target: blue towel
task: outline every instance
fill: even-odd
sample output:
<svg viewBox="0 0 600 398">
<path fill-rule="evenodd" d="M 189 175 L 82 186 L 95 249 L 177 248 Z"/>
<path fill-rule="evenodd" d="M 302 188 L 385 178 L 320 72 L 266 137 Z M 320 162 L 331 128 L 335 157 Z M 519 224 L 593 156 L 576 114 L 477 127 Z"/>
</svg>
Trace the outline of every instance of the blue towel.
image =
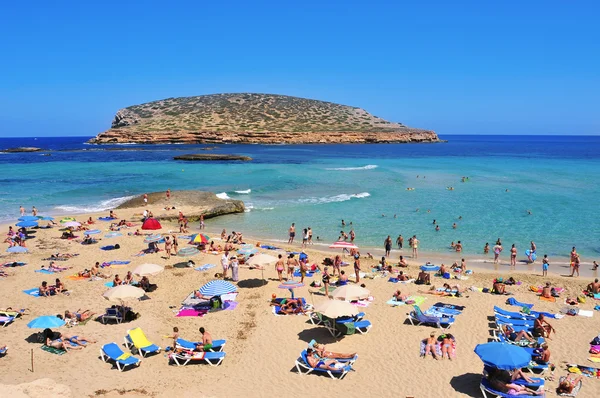
<svg viewBox="0 0 600 398">
<path fill-rule="evenodd" d="M 39 294 L 39 288 L 35 288 L 31 289 L 23 290 L 24 293 L 32 297 L 40 297 Z"/>
<path fill-rule="evenodd" d="M 97 219 L 104 221 L 110 221 L 115 220 L 115 218 L 107 217 L 100 217 Z"/>
<path fill-rule="evenodd" d="M 100 247 L 100 249 L 105 251 L 112 250 L 116 247 L 113 245 L 108 245 L 106 246 Z"/>
<path fill-rule="evenodd" d="M 523 307 L 531 308 L 535 305 L 533 304 L 522 303 L 513 298 L 509 298 L 508 300 L 507 298 L 506 304 L 516 306 Z"/>
<path fill-rule="evenodd" d="M 314 273 L 315 272 L 309 271 L 307 271 L 305 276 L 309 278 L 313 277 Z M 295 277 L 301 277 L 301 275 L 300 271 L 295 271 L 293 275 Z"/>
<path fill-rule="evenodd" d="M 268 245 L 261 245 L 260 247 L 264 249 L 273 250 L 279 250 L 279 248 L 274 246 Z"/>
<path fill-rule="evenodd" d="M 123 265 L 128 264 L 132 261 L 124 261 L 114 260 L 116 261 L 112 261 L 108 262 L 108 264 L 113 265 Z"/>
<path fill-rule="evenodd" d="M 394 278 L 390 277 L 388 280 L 388 282 L 394 283 L 398 283 L 399 282 L 398 278 Z"/>
<path fill-rule="evenodd" d="M 196 271 L 205 271 L 214 267 L 216 267 L 216 265 L 214 264 L 205 264 L 201 266 L 195 268 Z"/>
<path fill-rule="evenodd" d="M 55 272 L 44 269 L 39 269 L 41 270 L 36 270 L 34 271 L 38 273 L 49 274 L 54 274 Z"/>
<path fill-rule="evenodd" d="M 542 314 L 545 316 L 543 317 L 552 318 L 556 318 L 556 315 L 551 313 L 543 312 L 531 311 L 529 315 L 531 315 L 537 317 L 540 315 L 538 314 Z"/>
<path fill-rule="evenodd" d="M 104 286 L 112 288 L 113 286 L 113 282 L 106 282 L 104 285 Z"/>
</svg>

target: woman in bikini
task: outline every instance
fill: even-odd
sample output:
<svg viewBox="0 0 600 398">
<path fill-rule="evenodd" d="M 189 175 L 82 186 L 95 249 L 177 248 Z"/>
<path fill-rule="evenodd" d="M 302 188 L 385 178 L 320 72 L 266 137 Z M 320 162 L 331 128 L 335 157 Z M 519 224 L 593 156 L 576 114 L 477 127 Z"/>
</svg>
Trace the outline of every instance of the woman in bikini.
<svg viewBox="0 0 600 398">
<path fill-rule="evenodd" d="M 333 276 L 335 276 L 337 270 L 338 276 L 340 273 L 341 265 L 342 261 L 340 256 L 338 255 L 336 255 L 336 256 L 333 263 Z"/>
<path fill-rule="evenodd" d="M 442 352 L 442 359 L 444 359 L 444 355 L 446 355 L 449 360 L 452 360 L 450 354 L 451 354 L 453 341 L 452 335 L 448 334 L 447 334 L 443 336 L 441 354 Z"/>
<path fill-rule="evenodd" d="M 283 278 L 282 274 L 284 270 L 284 262 L 283 257 L 280 253 L 278 256 L 278 260 L 275 265 L 275 266 L 279 279 L 280 282 L 283 282 Z"/>
<path fill-rule="evenodd" d="M 167 257 L 167 259 L 170 259 L 171 255 L 171 251 L 172 243 L 170 239 L 171 238 L 167 236 L 166 238 L 165 236 L 165 250 Z"/>
<path fill-rule="evenodd" d="M 515 245 L 516 244 L 512 244 L 511 251 L 510 265 L 514 267 L 516 266 L 517 249 Z"/>
<path fill-rule="evenodd" d="M 64 319 L 73 319 L 79 322 L 83 322 L 89 319 L 95 315 L 96 314 L 90 311 L 92 310 L 86 310 L 82 312 L 79 312 L 82 310 L 78 309 L 77 311 L 73 313 L 68 310 L 65 311 Z"/>
<path fill-rule="evenodd" d="M 437 360 L 436 347 L 437 341 L 435 337 L 435 333 L 433 332 L 432 332 L 425 342 L 425 353 L 423 357 L 424 358 L 430 353 L 432 354 L 433 358 Z"/>
<path fill-rule="evenodd" d="M 287 260 L 287 280 L 293 280 L 293 275 L 295 267 L 299 265 L 299 264 L 296 258 L 294 258 L 294 254 L 290 254 Z"/>
<path fill-rule="evenodd" d="M 326 350 L 326 346 L 322 344 L 313 344 L 313 348 L 315 355 L 321 358 L 336 359 L 351 359 L 355 357 L 357 353 L 347 354 L 339 353 L 328 351 Z"/>
<path fill-rule="evenodd" d="M 561 382 L 560 381 L 559 385 L 556 390 L 557 394 L 570 394 L 574 391 L 573 390 L 579 383 L 583 378 L 583 376 L 579 376 L 575 377 L 574 375 L 570 374 L 568 374 L 566 378 Z"/>
</svg>

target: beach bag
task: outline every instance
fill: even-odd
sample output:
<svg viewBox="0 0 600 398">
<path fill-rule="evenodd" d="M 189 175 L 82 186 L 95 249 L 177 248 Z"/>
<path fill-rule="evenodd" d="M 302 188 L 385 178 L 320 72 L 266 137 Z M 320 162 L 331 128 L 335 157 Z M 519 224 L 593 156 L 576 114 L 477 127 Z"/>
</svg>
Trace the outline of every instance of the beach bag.
<svg viewBox="0 0 600 398">
<path fill-rule="evenodd" d="M 538 287 L 532 285 L 529 287 L 530 291 L 535 292 L 537 293 L 538 291 Z"/>
<path fill-rule="evenodd" d="M 596 336 L 591 342 L 590 345 L 592 345 L 596 346 L 596 345 L 600 346 L 600 336 Z"/>
<path fill-rule="evenodd" d="M 488 288 L 483 288 L 482 291 L 483 293 L 487 293 L 491 290 Z"/>
<path fill-rule="evenodd" d="M 220 296 L 215 296 L 210 298 L 210 307 L 214 309 L 220 308 L 221 306 L 221 300 Z"/>
<path fill-rule="evenodd" d="M 586 303 L 586 297 L 584 296 L 579 296 L 577 299 L 578 302 L 581 303 Z"/>
<path fill-rule="evenodd" d="M 443 274 L 443 278 L 446 279 L 450 279 L 451 275 L 450 277 L 450 273 L 446 272 Z"/>
<path fill-rule="evenodd" d="M 567 311 L 567 315 L 569 315 L 573 316 L 577 315 L 577 309 L 573 308 L 571 308 Z"/>
<path fill-rule="evenodd" d="M 522 306 L 521 312 L 525 314 L 529 314 L 531 313 L 531 309 L 528 307 L 524 306 L 523 308 Z"/>
</svg>

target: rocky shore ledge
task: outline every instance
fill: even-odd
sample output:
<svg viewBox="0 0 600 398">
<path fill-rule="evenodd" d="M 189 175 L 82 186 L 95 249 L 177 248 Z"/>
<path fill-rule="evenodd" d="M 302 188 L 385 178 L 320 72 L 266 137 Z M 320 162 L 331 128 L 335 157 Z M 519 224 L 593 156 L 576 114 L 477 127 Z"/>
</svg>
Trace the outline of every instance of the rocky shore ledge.
<svg viewBox="0 0 600 398">
<path fill-rule="evenodd" d="M 173 160 L 196 161 L 250 161 L 253 159 L 250 157 L 240 155 L 218 154 L 185 154 L 183 155 L 174 156 Z"/>
<path fill-rule="evenodd" d="M 228 214 L 239 213 L 243 213 L 245 209 L 244 203 L 240 200 L 226 199 L 221 199 L 217 197 L 215 193 L 203 191 L 186 190 L 182 191 L 172 191 L 170 200 L 166 200 L 166 195 L 164 191 L 151 193 L 148 194 L 148 204 L 144 205 L 143 195 L 140 195 L 125 202 L 116 208 L 123 209 L 138 208 L 143 209 L 147 207 L 164 209 L 166 207 L 175 207 L 175 210 L 167 214 L 160 214 L 160 220 L 172 221 L 178 219 L 178 208 L 194 209 L 192 212 L 186 210 L 185 215 L 189 221 L 197 221 L 202 214 L 206 219 Z M 155 215 L 159 215 L 157 211 L 154 211 Z"/>
</svg>

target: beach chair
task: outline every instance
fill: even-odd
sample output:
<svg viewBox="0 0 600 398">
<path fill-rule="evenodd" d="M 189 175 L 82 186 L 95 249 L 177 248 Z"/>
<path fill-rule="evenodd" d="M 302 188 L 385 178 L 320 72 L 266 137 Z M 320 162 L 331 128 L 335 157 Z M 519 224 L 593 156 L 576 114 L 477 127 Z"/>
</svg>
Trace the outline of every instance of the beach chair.
<svg viewBox="0 0 600 398">
<path fill-rule="evenodd" d="M 498 325 L 524 326 L 528 327 L 533 328 L 535 321 L 533 320 L 516 319 L 508 318 L 499 315 L 495 315 L 495 323 Z"/>
<path fill-rule="evenodd" d="M 169 360 L 173 362 L 178 366 L 184 366 L 191 362 L 203 362 L 208 364 L 211 366 L 217 366 L 221 364 L 225 357 L 225 352 L 203 352 L 184 351 L 180 352 L 172 352 L 169 356 Z"/>
<path fill-rule="evenodd" d="M 148 340 L 143 331 L 142 331 L 140 327 L 128 330 L 124 340 L 126 346 L 131 349 L 134 348 L 144 357 L 152 353 L 158 353 L 162 350 L 160 347 L 148 341 Z"/>
<path fill-rule="evenodd" d="M 10 316 L 0 316 L 0 324 L 2 324 L 2 327 L 5 327 L 14 322 L 15 318 L 16 317 Z"/>
<path fill-rule="evenodd" d="M 494 390 L 490 385 L 489 382 L 486 378 L 482 378 L 480 385 L 481 392 L 484 398 L 512 398 L 516 396 Z M 519 397 L 524 397 L 529 398 L 536 397 L 540 397 L 538 394 L 537 396 L 531 395 L 519 395 Z"/>
<path fill-rule="evenodd" d="M 452 317 L 442 317 L 430 316 L 423 314 L 421 310 L 418 305 L 413 305 L 414 311 L 407 314 L 407 320 L 413 325 L 419 326 L 423 324 L 433 325 L 444 330 L 449 329 L 456 319 Z"/>
<path fill-rule="evenodd" d="M 535 316 L 528 314 L 521 313 L 517 312 L 507 311 L 499 307 L 495 306 L 494 305 L 494 310 L 495 314 L 500 315 L 504 317 L 514 319 L 535 320 Z"/>
<path fill-rule="evenodd" d="M 176 342 L 176 347 L 188 350 L 194 350 L 197 345 L 201 345 L 201 342 L 194 342 L 188 341 L 184 339 L 178 338 Z M 227 340 L 213 340 L 212 347 L 209 351 L 212 352 L 222 352 Z"/>
<path fill-rule="evenodd" d="M 350 364 L 348 364 L 342 368 L 335 370 L 331 370 L 319 368 L 314 368 L 310 366 L 307 358 L 307 354 L 306 350 L 303 350 L 299 358 L 295 361 L 295 365 L 297 372 L 301 375 L 305 375 L 309 374 L 313 372 L 318 373 L 323 373 L 328 375 L 333 379 L 343 379 L 346 375 L 352 368 Z"/>
<path fill-rule="evenodd" d="M 108 320 L 113 320 L 117 322 L 119 324 L 123 321 L 123 317 L 122 316 L 116 308 L 106 308 L 106 313 L 101 316 L 101 319 L 104 324 L 106 324 Z"/>
<path fill-rule="evenodd" d="M 518 342 L 513 341 L 507 338 L 502 330 L 495 329 L 493 332 L 493 337 L 496 341 L 523 347 L 538 346 L 544 344 L 545 340 L 543 337 L 538 337 L 536 343 L 531 343 L 526 340 L 522 340 Z"/>
<path fill-rule="evenodd" d="M 540 387 L 545 385 L 545 380 L 542 378 L 531 378 L 533 382 L 531 383 L 524 379 L 519 379 L 512 381 L 512 383 L 525 386 L 533 389 L 537 389 Z M 490 366 L 484 365 L 483 374 L 483 375 L 487 380 L 492 369 Z"/>
<path fill-rule="evenodd" d="M 141 359 L 135 357 L 128 353 L 126 353 L 115 343 L 110 343 L 103 346 L 100 351 L 102 360 L 107 363 L 110 360 L 114 362 L 117 367 L 119 371 L 123 371 L 127 366 L 139 366 L 141 362 Z"/>
<path fill-rule="evenodd" d="M 315 312 L 311 312 L 310 314 L 309 312 L 309 321 L 314 325 L 320 325 L 324 323 L 327 318 L 328 320 L 328 318 L 319 313 Z M 364 317 L 366 315 L 363 311 L 357 314 L 357 315 L 353 317 L 355 322 L 356 321 L 361 321 Z"/>
</svg>

